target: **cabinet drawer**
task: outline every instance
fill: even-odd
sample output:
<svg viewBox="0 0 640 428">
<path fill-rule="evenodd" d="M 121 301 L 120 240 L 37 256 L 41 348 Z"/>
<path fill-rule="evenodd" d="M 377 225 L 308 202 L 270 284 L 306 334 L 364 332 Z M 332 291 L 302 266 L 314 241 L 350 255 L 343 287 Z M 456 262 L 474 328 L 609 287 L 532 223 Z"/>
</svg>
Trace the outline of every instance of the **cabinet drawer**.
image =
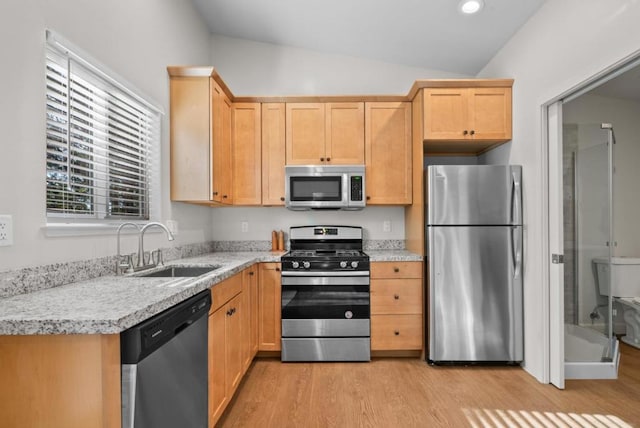
<svg viewBox="0 0 640 428">
<path fill-rule="evenodd" d="M 422 315 L 418 314 L 411 315 L 375 315 L 371 316 L 371 351 L 394 350 L 418 350 L 422 349 L 423 330 L 422 327 Z"/>
<path fill-rule="evenodd" d="M 371 314 L 422 314 L 423 309 L 422 294 L 422 279 L 371 279 Z"/>
<path fill-rule="evenodd" d="M 422 270 L 422 262 L 372 262 L 370 268 L 371 274 L 371 278 L 422 278 L 423 273 Z"/>
<path fill-rule="evenodd" d="M 213 286 L 211 290 L 212 296 L 212 305 L 209 313 L 211 314 L 221 307 L 235 296 L 242 291 L 242 274 L 238 273 L 232 277 L 221 282 Z"/>
</svg>

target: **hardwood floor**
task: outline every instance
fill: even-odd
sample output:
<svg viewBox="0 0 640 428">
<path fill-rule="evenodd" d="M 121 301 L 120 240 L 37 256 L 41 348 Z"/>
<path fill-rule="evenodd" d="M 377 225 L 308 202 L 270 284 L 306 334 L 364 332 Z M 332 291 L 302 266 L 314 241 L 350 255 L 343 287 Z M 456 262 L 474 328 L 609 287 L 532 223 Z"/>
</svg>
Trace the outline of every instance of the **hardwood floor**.
<svg viewBox="0 0 640 428">
<path fill-rule="evenodd" d="M 375 358 L 371 363 L 283 363 L 275 359 L 255 359 L 234 399 L 217 426 L 222 427 L 526 427 L 619 427 L 640 426 L 640 351 L 621 343 L 621 364 L 618 380 L 597 380 L 567 381 L 565 391 L 539 383 L 519 367 L 432 367 L 418 359 Z"/>
</svg>

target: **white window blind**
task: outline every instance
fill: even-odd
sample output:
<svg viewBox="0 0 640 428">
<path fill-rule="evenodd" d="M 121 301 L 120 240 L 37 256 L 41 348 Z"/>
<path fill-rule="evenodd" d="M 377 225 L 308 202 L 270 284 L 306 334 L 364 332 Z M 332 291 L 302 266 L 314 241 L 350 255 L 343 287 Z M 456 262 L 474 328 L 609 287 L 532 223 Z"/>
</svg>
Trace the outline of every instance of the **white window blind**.
<svg viewBox="0 0 640 428">
<path fill-rule="evenodd" d="M 149 220 L 153 151 L 159 151 L 160 129 L 160 113 L 102 70 L 99 65 L 91 62 L 52 39 L 48 34 L 46 54 L 46 186 L 46 206 L 48 217 L 74 218 L 78 220 L 131 219 Z"/>
</svg>

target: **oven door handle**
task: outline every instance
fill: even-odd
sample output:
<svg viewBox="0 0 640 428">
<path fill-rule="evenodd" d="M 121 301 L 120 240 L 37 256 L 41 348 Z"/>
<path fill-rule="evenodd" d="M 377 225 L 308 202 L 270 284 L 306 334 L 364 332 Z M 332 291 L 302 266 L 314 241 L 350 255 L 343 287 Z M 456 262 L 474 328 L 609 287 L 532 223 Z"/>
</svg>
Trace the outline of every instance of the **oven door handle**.
<svg viewBox="0 0 640 428">
<path fill-rule="evenodd" d="M 281 273 L 282 277 L 343 277 L 365 277 L 370 275 L 370 271 L 326 271 L 320 272 L 298 271 L 284 271 L 284 269 Z"/>
<path fill-rule="evenodd" d="M 308 277 L 289 277 L 283 276 L 281 279 L 281 284 L 283 289 L 288 286 L 370 286 L 370 281 L 369 277 L 353 277 L 355 276 L 347 277 L 320 276 Z"/>
</svg>

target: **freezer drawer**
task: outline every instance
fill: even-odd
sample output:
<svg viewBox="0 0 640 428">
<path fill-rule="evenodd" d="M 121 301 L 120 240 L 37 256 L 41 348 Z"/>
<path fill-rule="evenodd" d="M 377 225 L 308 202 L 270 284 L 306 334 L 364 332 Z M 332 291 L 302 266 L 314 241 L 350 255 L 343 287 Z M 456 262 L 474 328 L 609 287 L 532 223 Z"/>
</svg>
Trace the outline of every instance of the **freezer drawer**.
<svg viewBox="0 0 640 428">
<path fill-rule="evenodd" d="M 521 167 L 512 165 L 470 166 L 428 166 L 428 216 L 427 225 L 522 225 Z"/>
<path fill-rule="evenodd" d="M 435 362 L 517 362 L 523 359 L 522 247 L 522 226 L 445 227 L 429 227 L 429 242 L 428 255 L 430 280 L 429 299 L 430 304 L 429 319 L 429 360 Z"/>
</svg>

